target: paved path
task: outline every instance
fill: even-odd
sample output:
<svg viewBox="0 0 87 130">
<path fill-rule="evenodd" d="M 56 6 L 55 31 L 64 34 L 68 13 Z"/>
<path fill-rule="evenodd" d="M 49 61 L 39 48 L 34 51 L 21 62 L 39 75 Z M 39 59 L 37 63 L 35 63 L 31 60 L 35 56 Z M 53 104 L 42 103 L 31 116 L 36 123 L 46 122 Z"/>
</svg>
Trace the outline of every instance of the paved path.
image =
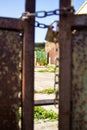
<svg viewBox="0 0 87 130">
<path fill-rule="evenodd" d="M 44 72 L 37 72 L 38 70 L 43 69 L 45 68 L 43 67 L 44 68 L 38 67 L 36 68 L 35 69 L 35 80 L 34 85 L 36 90 L 38 90 L 50 88 L 54 88 L 54 73 Z M 57 121 L 53 122 L 42 122 L 44 121 L 36 123 L 35 122 L 34 129 L 35 130 L 58 130 L 58 122 Z M 35 94 L 35 98 L 36 100 L 41 99 L 54 99 L 55 97 L 55 95 L 51 94 L 47 95 L 49 94 Z M 52 105 L 49 105 L 51 106 L 42 106 L 46 109 L 50 109 L 53 110 L 57 113 L 58 113 L 58 109 L 54 107 L 56 106 Z"/>
<path fill-rule="evenodd" d="M 43 89 L 50 88 L 54 88 L 54 73 L 44 72 L 37 72 L 38 70 L 43 69 L 45 68 L 35 68 L 35 70 L 36 70 L 34 74 L 35 74 L 35 89 Z"/>
<path fill-rule="evenodd" d="M 44 122 L 36 124 L 35 123 L 34 130 L 58 130 L 58 122 Z"/>
<path fill-rule="evenodd" d="M 36 71 L 41 70 L 45 68 L 43 67 L 44 68 L 38 67 L 36 68 L 35 69 L 35 89 L 38 90 L 52 88 L 54 88 L 54 73 L 46 72 L 38 72 Z M 46 99 L 44 100 L 49 99 L 55 99 L 55 93 L 53 94 L 42 94 L 38 93 L 40 94 L 35 94 L 34 97 L 35 100 L 43 100 Z M 51 109 L 57 113 L 58 113 L 58 109 L 54 107 L 56 106 L 52 105 L 48 105 L 50 106 L 46 105 L 48 106 L 42 106 L 45 108 L 50 110 Z"/>
</svg>

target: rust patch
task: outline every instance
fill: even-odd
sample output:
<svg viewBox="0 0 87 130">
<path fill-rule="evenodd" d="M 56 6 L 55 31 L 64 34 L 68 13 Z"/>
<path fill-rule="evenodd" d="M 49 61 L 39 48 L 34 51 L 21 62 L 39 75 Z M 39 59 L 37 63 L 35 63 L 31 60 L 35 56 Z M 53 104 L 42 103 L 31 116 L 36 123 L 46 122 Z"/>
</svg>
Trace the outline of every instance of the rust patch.
<svg viewBox="0 0 87 130">
<path fill-rule="evenodd" d="M 0 130 L 19 130 L 18 123 L 18 109 L 21 103 L 21 99 L 18 98 L 18 95 L 21 90 L 21 80 L 19 76 L 20 72 L 19 67 L 20 62 L 21 64 L 21 48 L 22 42 L 18 32 L 4 30 L 0 30 Z"/>
<path fill-rule="evenodd" d="M 72 44 L 72 130 L 87 130 L 87 30 L 84 30 L 80 31 L 82 30 L 77 31 L 75 30 L 73 35 Z"/>
</svg>

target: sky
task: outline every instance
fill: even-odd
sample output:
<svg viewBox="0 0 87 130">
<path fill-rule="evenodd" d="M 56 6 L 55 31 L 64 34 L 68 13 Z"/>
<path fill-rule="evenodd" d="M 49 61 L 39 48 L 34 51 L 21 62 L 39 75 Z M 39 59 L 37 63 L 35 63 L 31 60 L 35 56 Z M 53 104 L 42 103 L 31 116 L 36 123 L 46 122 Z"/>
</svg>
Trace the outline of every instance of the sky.
<svg viewBox="0 0 87 130">
<path fill-rule="evenodd" d="M 0 0 L 0 17 L 20 18 L 25 9 L 25 0 L 13 0 L 15 1 L 9 0 Z M 51 11 L 59 8 L 59 0 L 36 0 L 36 11 Z M 45 41 L 45 37 L 46 35 L 47 29 L 43 29 L 36 27 L 35 28 L 35 42 L 43 42 Z M 49 25 L 54 21 L 59 19 L 58 16 L 48 16 L 50 17 L 40 18 L 36 18 L 34 19 L 40 23 L 44 23 L 43 24 Z M 86 0 L 71 0 L 74 2 L 72 2 L 75 9 L 77 11 L 80 7 Z"/>
</svg>

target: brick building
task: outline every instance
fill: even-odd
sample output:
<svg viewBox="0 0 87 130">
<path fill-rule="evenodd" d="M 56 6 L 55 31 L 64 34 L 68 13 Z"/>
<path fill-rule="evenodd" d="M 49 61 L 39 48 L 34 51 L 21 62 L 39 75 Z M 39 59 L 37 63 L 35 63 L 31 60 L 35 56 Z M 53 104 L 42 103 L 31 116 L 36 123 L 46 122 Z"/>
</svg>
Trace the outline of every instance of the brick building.
<svg viewBox="0 0 87 130">
<path fill-rule="evenodd" d="M 58 58 L 59 58 L 59 43 L 50 42 L 46 41 L 45 46 L 45 51 L 47 52 L 48 60 L 48 64 L 55 64 L 55 59 Z"/>
</svg>

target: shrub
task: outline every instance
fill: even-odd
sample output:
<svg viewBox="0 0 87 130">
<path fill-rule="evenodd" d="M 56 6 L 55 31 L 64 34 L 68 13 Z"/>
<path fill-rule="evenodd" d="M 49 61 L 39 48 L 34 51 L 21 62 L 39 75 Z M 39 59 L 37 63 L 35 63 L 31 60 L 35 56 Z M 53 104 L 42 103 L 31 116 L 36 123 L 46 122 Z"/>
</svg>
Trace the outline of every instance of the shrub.
<svg viewBox="0 0 87 130">
<path fill-rule="evenodd" d="M 40 60 L 39 58 L 37 62 L 41 65 L 47 65 L 47 59 L 45 58 L 40 58 Z"/>
<path fill-rule="evenodd" d="M 39 120 L 40 119 L 44 119 L 53 120 L 57 120 L 58 118 L 58 114 L 56 113 L 52 110 L 47 110 L 40 106 L 35 106 L 34 111 L 34 118 Z"/>
</svg>

